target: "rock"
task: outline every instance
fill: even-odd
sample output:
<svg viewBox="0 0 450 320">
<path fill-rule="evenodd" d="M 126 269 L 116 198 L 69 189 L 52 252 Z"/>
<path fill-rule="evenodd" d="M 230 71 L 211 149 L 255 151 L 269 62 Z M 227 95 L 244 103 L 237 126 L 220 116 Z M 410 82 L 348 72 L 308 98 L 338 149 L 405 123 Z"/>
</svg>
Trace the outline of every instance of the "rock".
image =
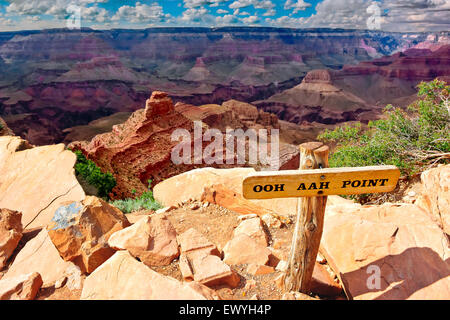
<svg viewBox="0 0 450 320">
<path fill-rule="evenodd" d="M 150 118 L 154 116 L 163 115 L 174 111 L 174 106 L 171 99 L 167 93 L 159 91 L 154 91 L 151 96 L 146 102 L 145 113 L 147 118 Z"/>
<path fill-rule="evenodd" d="M 126 217 L 121 211 L 102 200 L 96 197 L 89 196 L 81 202 L 74 202 L 63 205 L 57 209 L 51 223 L 47 228 L 50 238 L 64 260 L 68 261 L 72 261 L 84 272 L 91 273 L 101 264 L 114 254 L 115 250 L 110 247 L 107 241 L 112 234 L 130 225 Z"/>
<path fill-rule="evenodd" d="M 43 283 L 40 273 L 35 272 L 34 273 L 26 274 L 11 278 L 5 279 L 0 279 L 0 300 L 33 300 L 37 294 Z"/>
<path fill-rule="evenodd" d="M 320 296 L 327 297 L 334 297 L 340 295 L 342 292 L 342 286 L 333 280 L 333 279 L 327 270 L 326 267 L 316 262 L 315 267 L 313 271 L 311 286 L 311 292 L 312 292 Z"/>
<path fill-rule="evenodd" d="M 207 300 L 219 299 L 217 294 L 212 290 L 196 282 L 192 282 L 184 284 L 172 278 L 161 275 L 133 258 L 127 251 L 118 251 L 109 259 L 86 278 L 81 296 L 81 300 Z"/>
<path fill-rule="evenodd" d="M 185 281 L 195 281 L 210 286 L 225 284 L 234 289 L 239 284 L 240 280 L 239 276 L 226 264 L 219 258 L 219 252 L 214 244 L 210 242 L 201 234 L 194 229 L 191 228 L 179 236 L 179 240 L 181 247 L 181 253 L 179 267 Z"/>
<path fill-rule="evenodd" d="M 274 268 L 269 266 L 263 265 L 254 264 L 250 264 L 247 268 L 247 273 L 257 276 L 259 275 L 263 275 L 272 273 L 276 270 Z"/>
<path fill-rule="evenodd" d="M 245 234 L 238 234 L 231 239 L 225 246 L 223 249 L 224 255 L 224 262 L 231 265 L 255 263 L 261 265 L 265 265 L 269 262 L 269 258 L 271 254 L 270 250 Z"/>
<path fill-rule="evenodd" d="M 167 207 L 166 207 L 156 210 L 155 214 L 163 214 L 171 211 L 176 209 L 178 207 L 174 206 L 169 206 Z"/>
<path fill-rule="evenodd" d="M 283 260 L 280 260 L 276 267 L 276 270 L 282 272 L 286 272 L 288 267 L 288 262 Z"/>
<path fill-rule="evenodd" d="M 191 228 L 178 236 L 178 242 L 180 245 L 182 253 L 189 253 L 189 252 L 202 250 L 211 254 L 219 256 L 220 254 L 215 244 L 214 244 L 204 237 L 203 235 L 193 228 Z"/>
<path fill-rule="evenodd" d="M 249 291 L 255 288 L 256 288 L 257 283 L 256 282 L 254 279 L 249 279 L 245 281 L 247 282 L 246 283 L 244 289 L 245 291 Z"/>
<path fill-rule="evenodd" d="M 282 223 L 278 218 L 271 214 L 266 214 L 261 217 L 261 218 L 266 225 L 271 228 L 280 228 L 282 225 Z"/>
<path fill-rule="evenodd" d="M 268 236 L 265 231 L 261 220 L 258 216 L 257 218 L 249 219 L 242 221 L 235 229 L 233 235 L 235 236 L 239 234 L 245 234 L 247 235 L 263 246 L 267 247 L 268 243 Z"/>
<path fill-rule="evenodd" d="M 416 204 L 423 208 L 432 215 L 447 235 L 450 235 L 450 164 L 422 172 L 421 179 L 423 186 L 424 193 L 418 197 L 421 198 L 417 200 Z"/>
<path fill-rule="evenodd" d="M 175 229 L 168 219 L 164 216 L 155 215 L 144 217 L 133 225 L 122 230 L 116 232 L 112 234 L 108 241 L 109 246 L 117 250 L 128 250 L 133 256 L 137 258 L 145 264 L 149 266 L 162 266 L 170 264 L 179 254 L 178 246 Z"/>
<path fill-rule="evenodd" d="M 159 183 L 154 187 L 153 192 L 155 199 L 164 206 L 176 205 L 180 203 L 186 202 L 190 199 L 198 201 L 201 201 L 205 189 L 214 185 L 222 185 L 236 192 L 242 189 L 242 182 L 244 177 L 249 174 L 255 172 L 255 170 L 251 168 L 219 169 L 208 168 L 202 168 L 189 171 L 167 179 Z M 172 192 L 177 189 L 176 193 Z"/>
<path fill-rule="evenodd" d="M 56 290 L 57 289 L 62 288 L 67 282 L 67 278 L 68 277 L 64 276 L 62 278 L 56 281 L 54 286 Z"/>
<path fill-rule="evenodd" d="M 305 301 L 314 300 L 320 300 L 299 292 L 291 292 L 283 294 L 281 300 L 307 300 Z"/>
<path fill-rule="evenodd" d="M 82 277 L 82 273 L 79 267 L 73 264 L 71 264 L 65 271 L 64 273 L 64 277 L 61 279 L 66 279 L 66 281 L 64 285 L 66 285 L 69 290 L 80 290 L 82 287 L 83 282 L 84 278 Z M 56 287 L 56 282 L 55 285 Z"/>
<path fill-rule="evenodd" d="M 22 237 L 22 225 L 21 220 L 22 214 L 19 212 L 6 209 L 0 209 L 0 271 L 5 266 L 8 259 L 12 254 L 19 242 Z"/>
<path fill-rule="evenodd" d="M 9 128 L 4 120 L 0 117 L 0 136 L 14 136 L 14 135 L 13 131 Z"/>
<path fill-rule="evenodd" d="M 450 255 L 448 239 L 444 232 L 437 226 L 426 212 L 414 205 L 403 204 L 403 205 L 386 204 L 381 206 L 345 206 L 329 208 L 326 214 L 321 245 L 321 252 L 340 279 L 348 298 L 357 299 L 393 299 L 397 300 L 410 299 L 447 299 L 450 295 L 450 268 L 448 263 Z"/>
<path fill-rule="evenodd" d="M 238 216 L 238 220 L 241 222 L 245 220 L 256 218 L 258 218 L 258 215 L 256 214 L 250 214 L 246 215 L 242 215 Z"/>
<path fill-rule="evenodd" d="M 2 280 L 5 279 L 17 277 L 26 274 L 37 272 L 41 275 L 43 282 L 43 286 L 46 287 L 53 285 L 58 280 L 64 276 L 67 269 L 73 267 L 73 263 L 64 261 L 60 256 L 58 251 L 55 247 L 50 238 L 46 229 L 42 229 L 33 239 L 29 240 L 19 252 L 3 277 Z"/>
<path fill-rule="evenodd" d="M 226 264 L 217 256 L 209 254 L 206 252 L 201 250 L 197 252 L 194 251 L 187 254 L 183 253 L 180 259 L 180 269 L 183 275 L 184 281 L 196 281 L 207 286 L 212 286 L 224 284 L 232 288 L 237 287 L 240 281 L 240 277 Z"/>
<path fill-rule="evenodd" d="M 168 95 L 162 92 L 155 91 L 146 103 L 146 108 L 135 111 L 125 123 L 113 126 L 113 131 L 95 136 L 90 142 L 73 142 L 68 146 L 74 150 L 81 150 L 89 159 L 93 161 L 104 171 L 113 173 L 117 183 L 111 195 L 115 199 L 130 198 L 140 195 L 148 190 L 148 180 L 152 179 L 155 184 L 170 176 L 175 175 L 193 168 L 193 165 L 175 165 L 171 160 L 171 152 L 180 142 L 171 140 L 172 134 L 176 129 L 184 129 L 193 134 L 193 122 L 175 110 L 171 100 Z M 136 194 L 131 193 L 135 190 Z"/>
<path fill-rule="evenodd" d="M 85 195 L 74 174 L 74 165 L 77 157 L 71 152 L 63 149 L 66 147 L 62 144 L 32 148 L 27 142 L 17 137 L 0 137 L 0 207 L 18 211 L 22 213 L 22 224 L 24 229 L 29 229 L 46 226 L 50 221 L 55 211 L 63 202 L 84 200 Z"/>
<path fill-rule="evenodd" d="M 201 201 L 206 201 L 220 206 L 226 208 L 239 214 L 248 216 L 249 215 L 255 214 L 259 216 L 272 213 L 272 211 L 257 205 L 243 198 L 242 195 L 236 192 L 221 185 L 215 185 L 206 188 L 201 198 Z"/>
<path fill-rule="evenodd" d="M 155 199 L 164 206 L 168 206 L 186 202 L 190 199 L 197 201 L 207 202 L 219 205 L 242 215 L 255 214 L 262 217 L 266 214 L 271 214 L 277 217 L 284 218 L 296 215 L 297 198 L 281 199 L 247 200 L 242 197 L 242 187 L 243 179 L 250 174 L 255 173 L 254 168 L 241 168 L 225 169 L 203 168 L 189 171 L 169 178 L 159 183 L 154 187 L 153 191 Z M 328 196 L 328 205 L 343 203 L 349 204 L 353 202 L 337 196 Z M 177 190 L 176 194 L 172 190 Z"/>
</svg>

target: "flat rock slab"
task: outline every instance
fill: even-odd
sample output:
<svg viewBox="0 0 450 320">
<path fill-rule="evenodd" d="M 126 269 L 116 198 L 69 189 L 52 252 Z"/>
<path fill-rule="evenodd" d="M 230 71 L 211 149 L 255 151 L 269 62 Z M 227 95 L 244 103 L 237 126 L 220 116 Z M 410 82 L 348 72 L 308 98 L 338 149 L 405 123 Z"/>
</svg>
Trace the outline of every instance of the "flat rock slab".
<svg viewBox="0 0 450 320">
<path fill-rule="evenodd" d="M 63 144 L 31 148 L 26 142 L 18 137 L 0 137 L 0 207 L 18 211 L 22 213 L 22 223 L 24 229 L 30 229 L 47 225 L 50 221 L 55 211 L 63 201 L 79 201 L 84 199 L 85 195 L 74 174 L 74 166 L 77 158 L 72 152 L 65 150 Z"/>
<path fill-rule="evenodd" d="M 126 251 L 118 251 L 109 259 L 86 278 L 82 292 L 81 299 L 86 300 L 190 300 L 217 300 L 218 298 L 214 291 L 196 282 L 182 283 L 175 279 L 161 275 L 135 259 Z"/>
<path fill-rule="evenodd" d="M 0 300 L 33 300 L 37 294 L 43 283 L 42 279 L 39 273 L 34 272 L 29 274 L 21 275 L 16 277 L 5 279 L 0 279 Z"/>
<path fill-rule="evenodd" d="M 20 212 L 10 210 L 6 209 L 0 209 L 0 270 L 5 266 L 8 259 L 12 254 L 17 246 L 19 242 L 22 237 L 22 232 L 23 230 L 21 222 L 21 218 L 22 216 Z"/>
<path fill-rule="evenodd" d="M 15 277 L 30 273 L 37 272 L 41 275 L 43 282 L 43 286 L 46 287 L 53 285 L 58 280 L 65 276 L 66 270 L 73 267 L 73 263 L 64 261 L 60 256 L 58 251 L 51 240 L 46 229 L 42 229 L 37 236 L 30 240 L 26 244 L 20 251 L 15 258 L 12 264 L 2 279 L 6 279 Z"/>
<path fill-rule="evenodd" d="M 404 204 L 400 205 L 386 204 L 380 206 L 332 206 L 327 209 L 321 246 L 321 252 L 340 279 L 348 298 L 365 300 L 380 299 L 447 299 L 450 295 L 450 251 L 447 237 L 440 227 L 431 219 L 431 215 L 415 205 Z"/>
<path fill-rule="evenodd" d="M 145 264 L 149 266 L 164 266 L 170 264 L 179 254 L 176 231 L 174 227 L 166 217 L 161 215 L 143 217 L 131 226 L 116 232 L 109 238 L 108 243 L 111 247 L 117 250 L 128 250 L 134 256 L 138 258 Z"/>
</svg>

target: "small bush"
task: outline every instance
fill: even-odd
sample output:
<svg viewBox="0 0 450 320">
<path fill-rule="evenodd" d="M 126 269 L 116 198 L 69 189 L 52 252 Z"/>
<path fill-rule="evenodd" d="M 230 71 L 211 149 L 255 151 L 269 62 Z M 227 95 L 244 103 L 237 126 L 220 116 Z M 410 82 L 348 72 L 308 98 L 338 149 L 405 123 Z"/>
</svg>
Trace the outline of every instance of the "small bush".
<svg viewBox="0 0 450 320">
<path fill-rule="evenodd" d="M 95 187 L 98 191 L 98 194 L 100 197 L 109 199 L 109 194 L 116 185 L 116 181 L 114 177 L 111 173 L 103 173 L 99 167 L 92 161 L 86 158 L 81 151 L 74 151 L 77 157 L 77 161 L 75 165 L 75 169 L 77 177 L 79 175 L 91 185 Z"/>
<path fill-rule="evenodd" d="M 444 81 L 435 80 L 431 82 L 423 82 L 418 86 L 419 90 L 418 95 L 419 99 L 408 107 L 409 114 L 399 108 L 395 108 L 390 105 L 386 107 L 385 118 L 370 122 L 368 130 L 363 130 L 361 124 L 343 126 L 331 131 L 327 130 L 318 137 L 320 141 L 337 143 L 336 148 L 330 158 L 330 167 L 350 167 L 384 165 L 394 165 L 398 167 L 404 176 L 408 178 L 439 162 L 448 164 L 450 156 L 450 110 L 448 101 L 450 88 Z M 360 195 L 349 197 L 364 202 L 377 195 Z"/>
<path fill-rule="evenodd" d="M 124 213 L 129 213 L 141 210 L 159 210 L 162 206 L 153 198 L 153 193 L 150 189 L 151 184 L 151 180 L 148 181 L 149 190 L 143 193 L 141 196 L 134 199 L 129 199 L 112 201 L 111 204 L 118 208 Z"/>
<path fill-rule="evenodd" d="M 317 138 L 325 142 L 336 142 L 338 146 L 330 158 L 330 167 L 349 167 L 379 165 L 396 165 L 404 175 L 409 176 L 421 171 L 427 166 L 439 162 L 447 162 L 450 155 L 450 114 L 448 102 L 450 87 L 443 81 L 436 80 L 431 82 L 422 82 L 419 86 L 418 100 L 407 108 L 413 115 L 408 114 L 400 108 L 395 108 L 390 105 L 386 107 L 384 119 L 369 122 L 369 129 L 364 131 L 359 123 L 353 126 L 349 125 L 337 128 L 333 131 L 327 130 Z"/>
</svg>

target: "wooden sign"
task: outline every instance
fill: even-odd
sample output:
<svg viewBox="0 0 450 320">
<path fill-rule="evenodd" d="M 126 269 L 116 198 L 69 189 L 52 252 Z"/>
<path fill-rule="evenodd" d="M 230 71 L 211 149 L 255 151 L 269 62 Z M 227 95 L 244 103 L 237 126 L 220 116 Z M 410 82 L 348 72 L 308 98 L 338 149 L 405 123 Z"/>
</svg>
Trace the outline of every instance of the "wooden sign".
<svg viewBox="0 0 450 320">
<path fill-rule="evenodd" d="M 374 167 L 342 168 L 331 168 L 310 170 L 270 172 L 259 172 L 251 175 L 245 178 L 243 184 L 243 196 L 247 199 L 263 199 L 282 198 L 305 197 L 311 197 L 333 195 L 347 195 L 372 193 L 391 192 L 396 188 L 400 173 L 399 169 L 394 166 L 376 166 Z"/>
</svg>

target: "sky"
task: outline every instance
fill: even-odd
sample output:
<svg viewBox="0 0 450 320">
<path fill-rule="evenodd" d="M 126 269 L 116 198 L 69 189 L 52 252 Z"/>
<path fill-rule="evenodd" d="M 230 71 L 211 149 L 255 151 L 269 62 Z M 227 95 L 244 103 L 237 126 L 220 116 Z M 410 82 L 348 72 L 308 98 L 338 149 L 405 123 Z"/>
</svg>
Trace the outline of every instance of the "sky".
<svg viewBox="0 0 450 320">
<path fill-rule="evenodd" d="M 33 30 L 67 27 L 71 28 L 86 27 L 97 29 L 128 28 L 133 29 L 156 27 L 184 27 L 195 26 L 210 27 L 233 26 L 257 26 L 303 28 L 317 28 L 321 27 L 411 32 L 434 31 L 450 31 L 450 0 L 148 0 L 129 0 L 125 1 L 113 0 L 0 0 L 0 31 Z"/>
</svg>

